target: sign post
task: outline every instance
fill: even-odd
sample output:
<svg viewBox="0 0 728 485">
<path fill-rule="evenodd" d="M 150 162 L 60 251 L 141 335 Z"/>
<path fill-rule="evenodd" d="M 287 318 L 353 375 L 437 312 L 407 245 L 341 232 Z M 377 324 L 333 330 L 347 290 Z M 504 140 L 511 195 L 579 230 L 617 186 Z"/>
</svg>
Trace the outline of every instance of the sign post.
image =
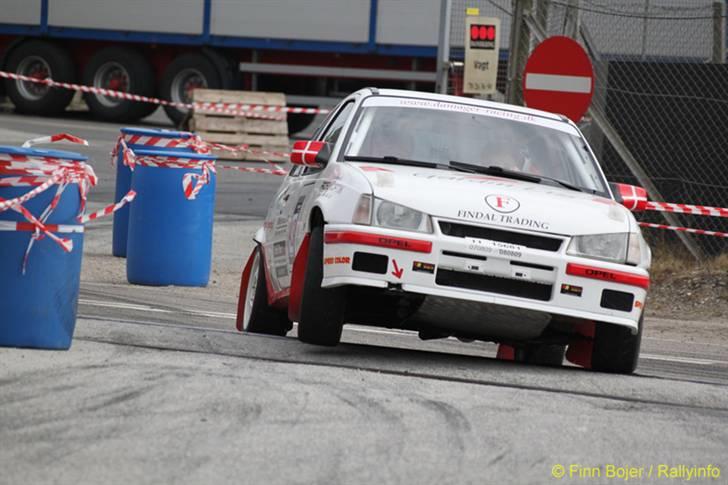
<svg viewBox="0 0 728 485">
<path fill-rule="evenodd" d="M 464 73 L 463 92 L 469 94 L 477 94 L 481 95 L 492 94 L 496 92 L 496 83 L 498 67 L 500 43 L 500 19 L 490 17 L 466 16 Z"/>
<path fill-rule="evenodd" d="M 555 36 L 546 39 L 536 47 L 526 63 L 523 79 L 524 102 L 528 107 L 565 115 L 577 124 L 590 106 L 594 90 L 594 78 L 592 64 L 586 51 L 573 39 L 563 36 Z"/>
</svg>

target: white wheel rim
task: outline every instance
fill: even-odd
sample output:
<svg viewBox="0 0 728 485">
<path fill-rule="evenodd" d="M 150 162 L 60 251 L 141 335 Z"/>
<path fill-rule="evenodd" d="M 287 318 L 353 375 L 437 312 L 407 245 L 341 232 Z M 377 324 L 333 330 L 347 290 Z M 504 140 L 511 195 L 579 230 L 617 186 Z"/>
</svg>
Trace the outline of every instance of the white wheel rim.
<svg viewBox="0 0 728 485">
<path fill-rule="evenodd" d="M 248 330 L 252 310 L 257 288 L 259 269 L 259 252 L 256 248 L 248 281 L 245 299 L 243 327 L 244 332 Z"/>
<path fill-rule="evenodd" d="M 41 79 L 52 78 L 52 73 L 48 62 L 44 59 L 38 56 L 30 56 L 23 59 L 19 64 L 16 70 L 17 73 L 28 77 L 33 77 Z M 23 97 L 30 100 L 35 101 L 42 99 L 48 92 L 50 88 L 46 85 L 34 82 L 17 80 L 16 85 L 18 90 Z"/>
<path fill-rule="evenodd" d="M 95 72 L 93 83 L 94 87 L 98 88 L 124 92 L 129 92 L 130 82 L 130 76 L 126 69 L 121 64 L 112 61 L 104 64 Z M 126 101 L 125 100 L 100 94 L 96 94 L 95 96 L 99 103 L 106 107 L 112 108 L 117 106 Z"/>
</svg>

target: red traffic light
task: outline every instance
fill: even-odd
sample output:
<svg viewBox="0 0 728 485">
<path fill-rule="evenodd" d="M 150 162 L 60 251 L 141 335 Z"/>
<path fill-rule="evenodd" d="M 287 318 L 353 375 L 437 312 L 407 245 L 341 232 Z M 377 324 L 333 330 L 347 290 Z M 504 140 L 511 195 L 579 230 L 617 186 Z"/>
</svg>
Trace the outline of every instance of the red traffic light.
<svg viewBox="0 0 728 485">
<path fill-rule="evenodd" d="M 476 41 L 480 40 L 483 41 L 494 41 L 496 38 L 496 28 L 494 25 L 490 25 L 472 24 L 470 30 L 470 41 Z"/>
</svg>

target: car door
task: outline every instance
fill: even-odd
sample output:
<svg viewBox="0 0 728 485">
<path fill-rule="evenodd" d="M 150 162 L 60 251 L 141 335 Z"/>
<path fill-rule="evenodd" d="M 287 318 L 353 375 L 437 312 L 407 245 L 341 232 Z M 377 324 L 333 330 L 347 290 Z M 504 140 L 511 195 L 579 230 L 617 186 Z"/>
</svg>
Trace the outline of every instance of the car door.
<svg viewBox="0 0 728 485">
<path fill-rule="evenodd" d="M 301 167 L 300 171 L 290 184 L 286 193 L 282 195 L 281 201 L 285 206 L 283 213 L 287 227 L 285 240 L 278 240 L 278 247 L 273 249 L 279 253 L 285 250 L 285 258 L 280 257 L 279 262 L 285 261 L 287 267 L 275 266 L 275 277 L 281 288 L 289 288 L 292 268 L 295 257 L 305 234 L 308 217 L 308 212 L 303 209 L 311 199 L 317 183 L 324 172 L 324 168 L 310 167 Z M 354 107 L 354 99 L 342 104 L 327 121 L 323 128 L 314 139 L 318 141 L 324 141 L 335 145 Z"/>
</svg>

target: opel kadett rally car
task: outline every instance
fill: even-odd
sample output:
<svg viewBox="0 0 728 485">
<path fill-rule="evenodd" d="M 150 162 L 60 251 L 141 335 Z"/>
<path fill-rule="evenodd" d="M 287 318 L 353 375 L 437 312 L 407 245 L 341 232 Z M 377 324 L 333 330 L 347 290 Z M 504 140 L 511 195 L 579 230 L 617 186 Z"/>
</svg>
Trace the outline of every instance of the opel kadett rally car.
<svg viewBox="0 0 728 485">
<path fill-rule="evenodd" d="M 422 339 L 447 337 L 498 342 L 500 358 L 559 366 L 564 359 L 600 371 L 629 373 L 636 369 L 652 255 L 628 206 L 646 200 L 643 188 L 608 183 L 586 139 L 572 121 L 558 115 L 500 103 L 427 93 L 368 88 L 350 95 L 335 108 L 310 141 L 296 141 L 291 156 L 293 166 L 274 198 L 242 275 L 237 323 L 239 330 L 284 336 L 297 321 L 299 340 L 312 344 L 337 345 L 345 323 L 416 330 Z"/>
</svg>

